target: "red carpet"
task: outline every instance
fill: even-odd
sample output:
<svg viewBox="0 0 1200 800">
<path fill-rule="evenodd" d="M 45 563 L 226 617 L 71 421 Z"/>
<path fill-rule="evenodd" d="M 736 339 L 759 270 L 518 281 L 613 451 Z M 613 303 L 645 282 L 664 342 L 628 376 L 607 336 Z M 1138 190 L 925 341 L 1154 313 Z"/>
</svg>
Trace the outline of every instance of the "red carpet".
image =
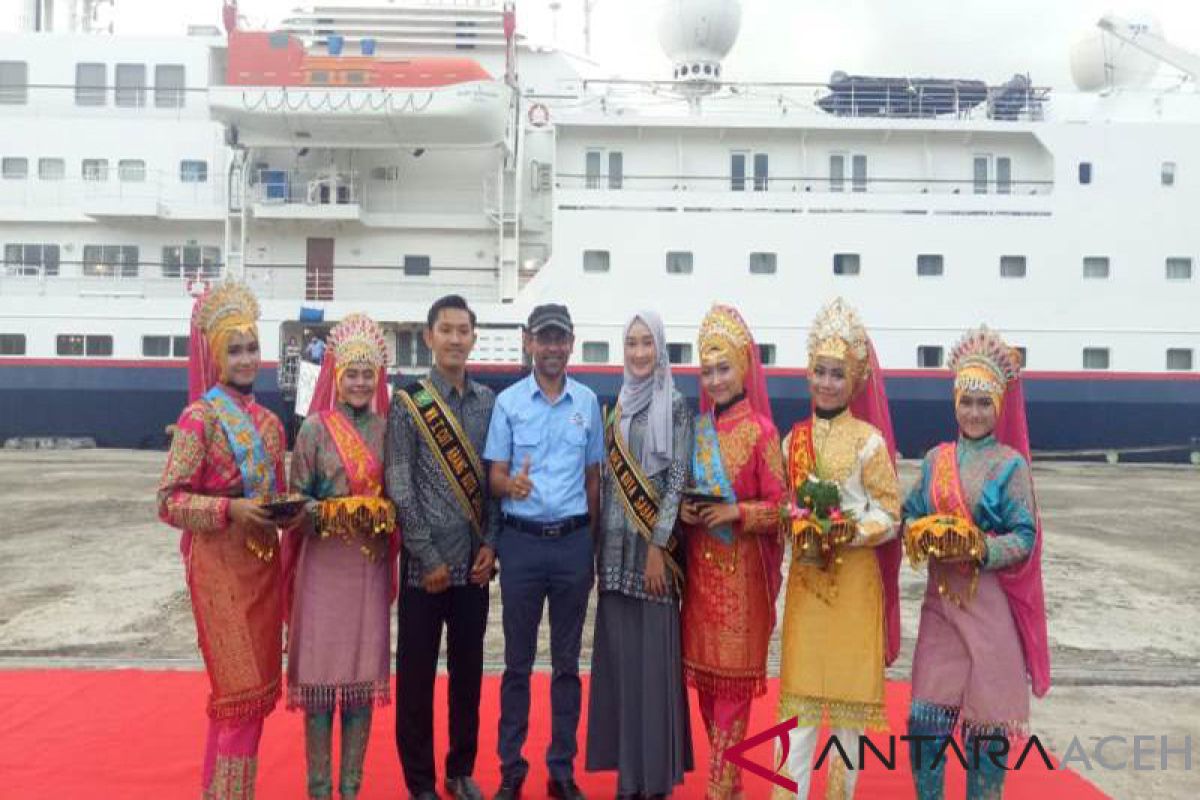
<svg viewBox="0 0 1200 800">
<path fill-rule="evenodd" d="M 208 685 L 200 672 L 88 671 L 0 671 L 0 796 L 36 800 L 121 798 L 120 800 L 198 798 L 198 775 L 205 724 L 203 705 Z M 259 799 L 304 798 L 304 765 L 301 715 L 279 710 L 267 720 L 260 760 Z M 1024 770 L 1010 774 L 1006 799 L 1080 800 L 1106 797 L 1075 773 L 1046 770 L 1039 760 L 1031 757 Z M 406 798 L 394 745 L 392 708 L 377 713 L 361 800 Z M 535 679 L 530 741 L 525 752 L 533 766 L 525 795 L 530 798 L 544 798 L 545 771 L 541 759 L 549 734 L 547 677 L 540 673 Z M 495 675 L 485 678 L 479 763 L 475 774 L 486 792 L 494 791 L 499 777 L 495 751 L 499 680 Z M 909 775 L 900 762 L 893 773 L 871 761 L 860 778 L 858 798 L 913 798 Z M 703 798 L 707 745 L 693 701 L 693 728 L 697 769 L 674 797 Z M 577 762 L 582 789 L 597 800 L 614 796 L 615 776 L 582 773 L 582 751 Z M 893 731 L 902 732 L 907 709 L 908 686 L 889 685 L 888 706 Z M 755 705 L 752 734 L 773 725 L 774 692 Z M 444 679 L 439 681 L 437 746 L 444 753 Z M 746 776 L 747 798 L 767 798 L 770 788 L 753 776 Z M 947 797 L 963 797 L 962 771 L 952 764 Z M 759 763 L 771 761 L 769 746 L 751 754 Z M 906 763 L 906 752 L 900 743 L 897 761 Z M 586 718 L 580 727 L 581 750 L 585 739 Z M 823 788 L 818 777 L 813 797 Z"/>
</svg>

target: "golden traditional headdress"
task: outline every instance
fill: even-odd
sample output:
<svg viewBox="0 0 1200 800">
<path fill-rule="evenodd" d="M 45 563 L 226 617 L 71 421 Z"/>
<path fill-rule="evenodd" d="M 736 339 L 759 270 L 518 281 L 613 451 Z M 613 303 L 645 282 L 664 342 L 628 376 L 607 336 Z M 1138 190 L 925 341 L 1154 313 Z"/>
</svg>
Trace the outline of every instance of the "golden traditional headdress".
<svg viewBox="0 0 1200 800">
<path fill-rule="evenodd" d="M 710 310 L 701 323 L 698 338 L 698 346 L 701 364 L 715 359 L 726 358 L 730 361 L 744 378 L 749 368 L 750 360 L 749 350 L 753 343 L 753 338 L 745 322 L 737 310 L 730 306 L 716 304 Z"/>
<path fill-rule="evenodd" d="M 354 313 L 348 315 L 331 330 L 327 341 L 339 369 L 352 364 L 366 364 L 376 369 L 386 366 L 388 354 L 385 338 L 382 330 L 377 323 L 364 314 Z"/>
<path fill-rule="evenodd" d="M 206 339 L 210 354 L 217 367 L 216 379 L 226 380 L 227 345 L 230 337 L 235 333 L 250 335 L 257 339 L 257 323 L 260 313 L 258 301 L 247 285 L 234 279 L 228 278 L 204 294 L 195 305 L 194 322 Z"/>
<path fill-rule="evenodd" d="M 808 339 L 809 367 L 810 373 L 818 358 L 831 358 L 844 362 L 851 385 L 852 394 L 864 385 L 870 372 L 870 360 L 869 339 L 865 328 L 857 312 L 839 296 L 824 306 L 818 313 L 810 328 Z"/>
<path fill-rule="evenodd" d="M 1020 374 L 1021 358 L 1019 351 L 1005 343 L 998 333 L 984 325 L 965 333 L 952 350 L 949 359 L 949 367 L 955 374 L 954 392 L 956 405 L 964 392 L 976 391 L 990 394 L 998 411 L 1007 386 Z"/>
</svg>

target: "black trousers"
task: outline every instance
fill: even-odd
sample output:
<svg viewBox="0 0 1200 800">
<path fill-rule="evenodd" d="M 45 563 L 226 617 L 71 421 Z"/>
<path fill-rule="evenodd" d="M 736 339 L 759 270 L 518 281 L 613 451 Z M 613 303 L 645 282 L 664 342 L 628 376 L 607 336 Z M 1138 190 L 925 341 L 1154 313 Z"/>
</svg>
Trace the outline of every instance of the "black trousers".
<svg viewBox="0 0 1200 800">
<path fill-rule="evenodd" d="M 477 755 L 484 637 L 489 609 L 488 588 L 471 584 L 451 588 L 439 594 L 431 594 L 420 588 L 402 586 L 398 607 L 399 628 L 396 670 L 396 741 L 407 787 L 412 794 L 436 789 L 437 780 L 434 761 L 434 689 L 443 625 L 447 635 L 449 751 L 445 763 L 445 776 L 452 778 L 471 776 Z"/>
</svg>

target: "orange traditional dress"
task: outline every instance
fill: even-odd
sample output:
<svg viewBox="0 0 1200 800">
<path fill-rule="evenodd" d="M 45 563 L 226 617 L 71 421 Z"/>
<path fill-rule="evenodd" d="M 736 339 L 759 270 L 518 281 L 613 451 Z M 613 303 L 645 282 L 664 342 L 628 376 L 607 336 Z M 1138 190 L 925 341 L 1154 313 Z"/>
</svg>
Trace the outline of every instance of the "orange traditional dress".
<svg viewBox="0 0 1200 800">
<path fill-rule="evenodd" d="M 282 617 L 278 533 L 232 524 L 229 511 L 232 498 L 257 497 L 284 491 L 286 440 L 282 424 L 273 413 L 256 403 L 252 395 L 218 382 L 227 341 L 234 332 L 256 335 L 257 303 L 245 285 L 227 281 L 197 300 L 193 314 L 190 370 L 192 403 L 180 415 L 157 496 L 160 518 L 184 531 L 181 544 L 199 644 L 212 688 L 207 708 L 210 721 L 202 777 L 204 798 L 253 798 L 258 744 L 264 720 L 281 695 Z"/>
<path fill-rule="evenodd" d="M 682 602 L 683 660 L 687 680 L 697 688 L 701 711 L 710 741 L 711 757 L 706 797 L 712 800 L 741 797 L 741 770 L 723 758 L 726 749 L 744 739 L 752 699 L 765 693 L 767 650 L 775 621 L 775 601 L 781 583 L 779 505 L 787 490 L 778 435 L 771 417 L 757 347 L 741 316 L 729 306 L 714 306 L 700 328 L 700 357 L 728 358 L 743 376 L 745 392 L 725 407 L 717 407 L 703 390 L 693 453 L 693 479 L 697 487 L 737 503 L 741 519 L 721 531 L 690 525 L 687 530 L 686 578 Z"/>
</svg>

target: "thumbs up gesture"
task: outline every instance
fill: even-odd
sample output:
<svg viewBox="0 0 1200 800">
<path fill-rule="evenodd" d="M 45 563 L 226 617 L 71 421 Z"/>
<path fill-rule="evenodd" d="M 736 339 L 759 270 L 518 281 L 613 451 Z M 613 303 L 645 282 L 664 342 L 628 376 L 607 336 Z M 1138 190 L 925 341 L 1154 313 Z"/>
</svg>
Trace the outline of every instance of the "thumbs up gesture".
<svg viewBox="0 0 1200 800">
<path fill-rule="evenodd" d="M 527 455 L 524 459 L 521 469 L 518 473 L 510 478 L 508 485 L 508 493 L 511 499 L 522 500 L 528 498 L 533 489 L 533 484 L 529 476 L 531 465 L 531 458 Z"/>
</svg>

